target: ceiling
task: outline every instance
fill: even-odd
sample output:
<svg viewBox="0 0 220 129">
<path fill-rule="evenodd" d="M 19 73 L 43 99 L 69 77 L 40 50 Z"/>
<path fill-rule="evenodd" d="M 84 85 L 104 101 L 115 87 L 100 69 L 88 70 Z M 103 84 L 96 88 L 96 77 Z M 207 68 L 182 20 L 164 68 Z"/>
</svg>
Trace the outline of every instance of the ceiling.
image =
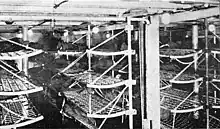
<svg viewBox="0 0 220 129">
<path fill-rule="evenodd" d="M 110 23 L 119 23 L 125 21 L 127 17 L 138 18 L 142 17 L 146 17 L 154 15 L 161 15 L 161 18 L 164 14 L 169 13 L 170 25 L 189 24 L 193 24 L 196 22 L 200 22 L 202 18 L 210 17 L 210 22 L 214 22 L 215 24 L 220 25 L 219 19 L 220 9 L 220 2 L 217 0 L 186 0 L 182 1 L 174 0 L 132 0 L 128 1 L 124 0 L 113 0 L 109 1 L 93 0 L 86 0 L 82 1 L 76 0 L 1 0 L 0 5 L 0 23 L 1 29 L 12 29 L 17 26 L 23 26 L 25 25 L 38 27 L 45 28 L 55 25 L 55 27 L 80 25 L 81 24 L 87 22 L 91 23 L 95 25 Z M 161 26 L 164 26 L 163 22 L 161 22 Z"/>
</svg>

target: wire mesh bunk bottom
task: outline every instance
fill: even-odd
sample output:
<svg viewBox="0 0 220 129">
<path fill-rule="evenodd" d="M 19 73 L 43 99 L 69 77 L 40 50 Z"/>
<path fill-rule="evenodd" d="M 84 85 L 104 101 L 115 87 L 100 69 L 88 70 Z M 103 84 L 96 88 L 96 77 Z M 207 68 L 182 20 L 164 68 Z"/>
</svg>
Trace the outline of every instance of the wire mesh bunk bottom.
<svg viewBox="0 0 220 129">
<path fill-rule="evenodd" d="M 26 57 L 30 57 L 36 55 L 37 55 L 43 52 L 42 50 L 33 50 L 35 51 L 31 50 L 18 50 L 20 51 L 16 51 L 10 52 L 0 53 L 0 59 L 3 60 L 11 60 L 20 59 Z"/>
<path fill-rule="evenodd" d="M 172 56 L 184 56 L 188 55 L 192 57 L 193 55 L 196 51 L 192 49 L 161 49 L 160 51 L 160 55 L 167 56 L 167 57 Z"/>
<path fill-rule="evenodd" d="M 5 95 L 10 95 L 9 92 L 13 92 L 13 95 L 23 94 L 21 93 L 19 92 L 25 92 L 26 94 L 29 93 L 35 92 L 43 90 L 43 88 L 41 87 L 39 87 L 25 83 L 22 81 L 18 79 L 10 77 L 6 77 L 8 78 L 1 78 L 0 81 L 0 94 Z"/>
<path fill-rule="evenodd" d="M 209 123 L 210 128 L 220 128 L 220 119 L 217 118 L 211 115 L 209 117 L 210 120 Z"/>
<path fill-rule="evenodd" d="M 200 104 L 198 100 L 196 100 L 197 97 L 192 95 L 185 100 L 185 99 L 190 93 L 186 91 L 181 90 L 173 88 L 167 88 L 163 90 L 161 90 L 160 99 L 161 103 L 161 107 L 162 107 L 168 110 L 182 110 L 182 114 L 183 112 L 187 112 L 193 110 L 197 107 L 201 105 Z"/>
<path fill-rule="evenodd" d="M 84 91 L 79 93 L 80 92 L 74 91 L 73 91 L 67 90 L 69 91 L 64 91 L 64 94 L 68 99 L 69 100 L 74 103 L 84 111 L 84 112 L 89 113 L 89 98 L 90 94 L 86 91 L 85 93 Z M 94 113 L 98 111 L 106 106 L 110 103 L 110 100 L 105 99 L 98 96 L 94 94 L 91 94 L 91 112 Z M 122 108 L 116 105 L 113 109 L 111 113 L 111 114 L 119 112 L 124 111 Z M 104 110 L 99 113 L 99 114 L 103 114 L 108 115 L 109 111 L 110 111 L 113 104 L 112 104 L 109 106 Z"/>
<path fill-rule="evenodd" d="M 195 80 L 199 78 L 200 77 L 196 74 L 191 73 L 187 72 L 185 73 L 183 73 L 174 80 L 179 81 L 184 81 Z M 160 70 L 160 75 L 161 79 L 166 80 L 170 80 L 174 78 L 178 73 L 177 71 L 165 70 Z"/>
<path fill-rule="evenodd" d="M 176 114 L 174 126 L 174 128 L 183 129 L 187 129 L 194 128 L 194 124 L 193 123 L 190 119 L 192 117 L 192 113 L 185 113 L 181 114 Z M 171 129 L 173 126 L 173 115 L 171 115 L 166 119 L 162 119 L 161 122 L 161 129 Z"/>
<path fill-rule="evenodd" d="M 204 118 L 199 118 L 199 120 L 193 119 L 198 116 L 195 115 L 198 113 L 197 110 L 190 110 L 190 112 L 184 112 L 185 109 L 186 110 L 190 108 L 195 108 L 195 105 L 199 106 L 200 105 L 201 105 L 198 100 L 194 100 L 194 97 L 192 96 L 188 98 L 185 102 L 180 105 L 178 109 L 183 111 L 183 112 L 176 113 L 175 119 L 175 121 L 172 120 L 174 120 L 174 115 L 175 113 L 171 113 L 172 108 L 173 109 L 183 101 L 189 94 L 189 92 L 173 88 L 168 88 L 164 90 L 161 90 L 161 128 L 164 129 L 168 129 L 173 128 L 173 123 L 174 121 L 174 128 L 184 129 L 184 128 L 188 129 L 189 128 L 205 128 L 205 124 L 206 122 L 205 121 L 206 117 L 204 115 Z M 210 128 L 220 128 L 220 120 L 212 115 L 209 115 L 210 121 L 209 120 Z M 219 103 L 220 101 L 220 99 L 209 96 L 209 102 L 213 104 L 215 103 L 213 102 Z M 206 112 L 203 110 L 201 110 L 202 113 Z M 199 125 L 198 124 L 198 122 L 203 122 Z M 204 127 L 196 127 L 198 126 L 204 126 Z M 203 99 L 206 96 L 202 96 Z M 196 120 L 197 122 L 197 123 L 195 122 Z"/>
<path fill-rule="evenodd" d="M 24 96 L 17 96 L 19 97 L 10 98 L 8 99 L 2 98 L 6 100 L 0 100 L 0 128 L 12 128 L 19 127 L 31 124 L 38 121 L 42 120 L 44 118 L 39 113 L 32 103 Z"/>
<path fill-rule="evenodd" d="M 93 81 L 101 75 L 101 74 L 93 72 L 86 72 L 88 71 L 80 73 L 72 74 L 71 73 L 71 78 L 72 78 L 77 81 L 82 83 L 87 84 Z M 101 78 L 98 80 L 97 81 L 95 84 L 96 85 L 109 85 L 117 83 L 122 82 L 122 79 L 115 78 L 110 76 L 104 75 L 103 74 L 102 78 Z"/>
<path fill-rule="evenodd" d="M 206 128 L 206 121 L 203 119 L 207 119 L 205 118 L 202 119 L 204 120 L 197 120 L 193 119 L 194 117 L 193 118 L 193 113 L 185 113 L 181 114 L 176 114 L 174 126 L 173 128 L 173 118 L 174 118 L 173 115 L 171 115 L 166 119 L 162 119 L 161 122 L 161 129 L 172 129 L 172 128 L 178 129 L 182 129 L 199 128 Z M 217 118 L 211 115 L 209 115 L 209 124 L 210 128 L 212 128 L 219 129 L 220 127 L 220 120 Z"/>
</svg>

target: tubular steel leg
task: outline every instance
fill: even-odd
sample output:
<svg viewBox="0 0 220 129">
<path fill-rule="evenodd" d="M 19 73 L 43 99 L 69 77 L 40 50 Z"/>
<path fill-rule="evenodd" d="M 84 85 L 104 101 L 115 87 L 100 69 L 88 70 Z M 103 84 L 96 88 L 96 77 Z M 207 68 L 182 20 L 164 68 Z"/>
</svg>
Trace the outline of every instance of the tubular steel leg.
<svg viewBox="0 0 220 129">
<path fill-rule="evenodd" d="M 24 72 L 27 77 L 28 73 L 28 57 L 26 57 L 22 59 L 23 65 L 23 70 L 21 71 L 25 71 Z M 29 27 L 25 26 L 23 28 L 23 39 L 24 43 L 26 41 L 28 41 L 28 28 Z"/>
<path fill-rule="evenodd" d="M 15 61 L 17 65 L 17 69 L 18 67 L 19 71 L 23 71 L 23 66 L 22 59 L 19 59 L 15 60 Z"/>
<path fill-rule="evenodd" d="M 127 18 L 127 24 L 128 26 L 127 31 L 128 47 L 129 52 L 128 57 L 128 71 L 129 75 L 128 76 L 129 82 L 128 86 L 129 84 L 129 109 L 130 113 L 131 113 L 133 109 L 132 90 L 132 82 L 131 84 L 132 80 L 132 56 L 131 41 L 131 22 L 130 18 Z M 129 114 L 129 128 L 132 129 L 133 129 L 133 114 Z"/>
<path fill-rule="evenodd" d="M 91 29 L 89 24 L 88 26 L 87 39 L 87 44 L 89 50 L 91 47 Z M 91 71 L 91 55 L 92 54 L 88 53 L 88 70 Z"/>
<path fill-rule="evenodd" d="M 172 129 L 175 129 L 175 123 L 176 113 L 174 113 L 173 116 Z"/>
<path fill-rule="evenodd" d="M 193 49 L 198 49 L 198 25 L 193 25 L 192 31 L 192 35 Z M 198 82 L 195 82 L 194 85 L 194 89 L 195 93 L 198 93 L 199 91 Z M 195 73 L 197 70 L 197 64 L 198 66 L 197 61 L 195 61 L 194 63 L 194 67 Z M 198 56 L 197 52 L 194 56 L 194 60 L 195 60 L 199 57 Z"/>
<path fill-rule="evenodd" d="M 209 78 L 208 80 L 209 76 L 209 57 L 208 48 L 209 50 L 208 43 L 208 22 L 206 18 L 205 21 L 205 51 L 206 49 L 205 57 L 206 61 L 205 59 L 206 67 L 205 73 L 206 81 L 205 80 L 206 88 L 206 115 L 207 119 L 206 124 L 206 128 L 209 129 Z"/>
</svg>

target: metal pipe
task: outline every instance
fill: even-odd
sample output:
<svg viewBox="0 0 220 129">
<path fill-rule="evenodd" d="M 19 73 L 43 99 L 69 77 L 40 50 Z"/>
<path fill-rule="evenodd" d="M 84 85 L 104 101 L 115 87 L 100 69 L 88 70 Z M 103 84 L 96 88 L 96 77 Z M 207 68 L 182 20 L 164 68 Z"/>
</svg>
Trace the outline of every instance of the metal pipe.
<svg viewBox="0 0 220 129">
<path fill-rule="evenodd" d="M 130 51 L 128 55 L 128 79 L 130 83 L 128 84 L 129 86 L 129 109 L 130 113 L 131 113 L 133 109 L 132 90 L 132 82 L 131 84 L 132 80 L 132 55 L 131 40 L 131 20 L 129 16 L 127 19 L 127 26 L 128 24 L 127 33 L 128 51 Z M 133 129 L 133 114 L 129 114 L 129 128 L 132 129 Z"/>
<path fill-rule="evenodd" d="M 115 59 L 113 55 L 112 54 L 112 58 L 113 66 L 115 63 Z M 116 76 L 115 75 L 115 71 L 113 69 L 112 71 L 112 77 Z M 114 35 L 114 31 L 112 29 L 111 34 L 112 35 Z M 112 39 L 112 43 L 114 43 L 114 39 Z"/>
<path fill-rule="evenodd" d="M 91 27 L 92 26 L 88 25 L 87 39 L 87 45 L 89 50 L 91 47 Z M 88 70 L 91 71 L 91 55 L 92 54 L 88 53 Z"/>
<path fill-rule="evenodd" d="M 144 47 L 145 49 L 144 44 L 144 24 L 143 22 L 139 22 L 139 29 L 140 27 L 139 32 L 139 61 L 140 67 L 139 65 L 140 69 L 140 87 L 141 103 L 141 111 L 142 125 L 142 129 L 144 129 L 144 124 L 146 120 L 146 102 L 145 104 L 146 100 L 145 97 L 146 89 L 144 83 L 145 85 L 144 81 L 145 83 L 144 73 L 145 75 L 144 70 Z"/>
<path fill-rule="evenodd" d="M 198 49 L 198 25 L 193 25 L 192 28 L 192 37 L 193 49 Z M 194 63 L 194 67 L 195 73 L 197 71 L 198 59 L 197 61 L 198 55 L 198 53 L 195 53 L 194 58 L 195 62 Z M 194 89 L 195 93 L 198 93 L 199 91 L 198 82 L 195 82 L 194 85 Z"/>
<path fill-rule="evenodd" d="M 212 32 L 214 35 L 213 39 L 213 43 L 216 44 L 216 40 L 217 36 L 215 36 L 216 34 L 216 27 L 217 26 L 213 25 L 214 27 L 214 31 Z M 214 78 L 216 78 L 216 74 L 217 70 L 215 68 L 213 72 L 214 72 L 213 75 L 214 73 Z M 212 53 L 214 54 L 214 56 L 213 54 L 214 58 L 218 58 L 217 57 L 216 53 Z"/>
<path fill-rule="evenodd" d="M 5 67 L 2 65 L 0 65 L 0 67 L 8 72 L 19 79 L 25 83 L 26 83 L 34 87 L 36 86 L 27 80 L 21 77 L 9 70 Z"/>
<path fill-rule="evenodd" d="M 86 35 L 84 35 L 82 36 L 73 42 L 72 44 L 74 44 L 84 38 Z"/>
<path fill-rule="evenodd" d="M 205 72 L 206 80 L 205 85 L 206 83 L 206 108 L 207 106 L 206 111 L 206 115 L 207 119 L 206 124 L 206 128 L 209 129 L 209 79 L 208 81 L 209 75 L 209 57 L 208 48 L 209 50 L 208 41 L 208 21 L 206 18 L 204 22 L 205 22 L 205 51 L 206 49 L 205 57 L 206 61 L 205 59 L 206 68 Z"/>
<path fill-rule="evenodd" d="M 23 26 L 22 29 L 23 37 L 23 41 L 28 41 L 28 26 Z"/>
<path fill-rule="evenodd" d="M 91 47 L 91 27 L 92 26 L 88 25 L 87 40 L 87 44 L 89 51 Z M 90 92 L 89 95 L 89 114 L 92 114 L 92 93 Z M 87 53 L 88 61 L 88 71 L 91 71 L 91 53 Z M 89 83 L 91 83 L 91 78 L 92 80 L 91 76 L 91 73 L 89 73 Z M 88 88 L 89 92 L 90 91 L 92 91 L 91 88 Z"/>
<path fill-rule="evenodd" d="M 79 57 L 66 67 L 59 73 L 61 73 L 65 72 L 67 70 L 77 63 L 81 58 L 84 58 L 82 57 L 88 53 L 86 52 L 84 52 L 84 53 L 79 56 Z"/>
<path fill-rule="evenodd" d="M 29 47 L 24 45 L 11 40 L 3 37 L 1 36 L 0 35 L 0 39 L 4 40 L 17 45 L 25 48 L 28 49 L 35 51 L 36 49 Z"/>
<path fill-rule="evenodd" d="M 89 50 L 93 50 L 103 45 L 111 40 L 124 32 L 126 30 L 123 30 L 114 35 L 104 41 L 100 43 L 94 47 Z"/>
<path fill-rule="evenodd" d="M 24 72 L 27 77 L 28 73 L 28 57 L 26 57 L 22 59 L 23 68 L 22 72 L 23 70 Z M 28 41 L 28 26 L 23 26 L 22 30 L 23 28 L 23 40 L 24 42 Z M 27 44 L 27 46 L 28 46 L 28 45 Z"/>
</svg>

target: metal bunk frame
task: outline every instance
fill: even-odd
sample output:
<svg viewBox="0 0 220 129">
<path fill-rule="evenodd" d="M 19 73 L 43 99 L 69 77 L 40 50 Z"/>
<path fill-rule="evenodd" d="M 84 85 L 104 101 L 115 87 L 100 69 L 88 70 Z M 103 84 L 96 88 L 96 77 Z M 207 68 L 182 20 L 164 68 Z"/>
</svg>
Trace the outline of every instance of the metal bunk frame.
<svg viewBox="0 0 220 129">
<path fill-rule="evenodd" d="M 9 73 L 10 74 L 1 75 L 0 92 L 0 96 L 2 96 L 3 98 L 0 102 L 1 112 L 1 116 L 0 114 L 1 119 L 0 128 L 15 128 L 28 125 L 34 123 L 43 119 L 43 116 L 39 114 L 37 110 L 31 102 L 23 95 L 41 91 L 42 91 L 44 87 L 38 87 L 28 81 L 25 75 L 23 77 L 18 75 L 15 71 L 19 72 L 16 69 L 5 62 L 3 60 L 19 60 L 33 56 L 34 56 L 43 52 L 42 50 L 38 50 L 24 45 L 11 40 L 0 36 L 1 40 L 7 41 L 11 43 L 25 48 L 25 50 L 15 51 L 14 52 L 0 53 L 0 62 L 2 63 L 0 66 L 2 69 Z M 15 96 L 11 99 L 7 99 L 7 97 L 4 101 L 4 96 Z"/>
<path fill-rule="evenodd" d="M 70 98 L 73 102 L 80 101 L 78 102 L 82 104 L 83 105 L 87 104 L 88 105 L 86 109 L 83 110 L 87 113 L 88 118 L 89 117 L 96 118 L 105 118 L 99 126 L 100 129 L 108 118 L 116 117 L 125 115 L 129 115 L 129 122 L 130 128 L 133 128 L 133 115 L 137 113 L 135 109 L 133 109 L 132 96 L 132 85 L 135 85 L 136 81 L 132 79 L 132 56 L 135 52 L 131 49 L 131 32 L 133 28 L 132 24 L 131 26 L 131 21 L 128 17 L 127 22 L 127 26 L 125 26 L 124 30 L 114 35 L 92 48 L 91 47 L 91 32 L 90 25 L 88 26 L 87 39 L 88 50 L 79 57 L 63 70 L 60 72 L 64 72 L 71 67 L 77 62 L 84 56 L 87 54 L 88 58 L 88 63 L 89 67 L 87 72 L 82 73 L 81 75 L 83 75 L 87 74 L 87 76 L 86 81 L 79 77 L 77 78 L 72 74 L 68 74 L 71 76 L 76 79 L 78 85 L 81 81 L 82 82 L 86 83 L 88 90 L 89 91 L 84 93 L 84 97 L 82 97 L 83 94 L 71 92 L 71 95 L 67 93 L 71 91 L 64 91 L 64 96 L 65 94 L 69 100 Z M 95 76 L 93 76 L 91 70 L 91 56 L 92 54 L 97 55 L 108 56 L 112 56 L 121 55 L 123 56 L 103 73 Z M 126 31 L 127 31 L 128 39 L 128 49 L 123 51 L 117 52 L 103 52 L 96 50 L 95 49 L 111 40 L 121 34 Z M 102 81 L 106 79 L 106 74 L 121 61 L 127 56 L 128 58 L 128 78 L 127 80 L 123 80 L 117 79 L 115 80 L 120 80 L 109 84 L 103 84 Z M 106 100 L 102 98 L 102 101 L 107 104 L 104 104 L 103 106 L 99 107 L 100 103 L 94 99 L 100 98 L 102 97 L 98 96 L 94 97 L 94 95 L 91 91 L 93 91 L 90 89 L 98 90 L 102 93 L 101 89 L 106 89 L 118 87 L 119 87 L 123 86 L 122 90 L 120 91 L 119 92 L 117 96 L 112 100 Z M 126 110 L 124 106 L 123 106 L 119 108 L 117 104 L 120 99 L 125 97 L 123 95 L 127 89 L 128 91 L 128 107 Z M 85 98 L 89 99 L 83 104 L 81 101 L 83 100 L 75 100 L 80 98 L 85 99 Z M 115 113 L 115 109 L 121 109 L 116 111 Z M 107 108 L 107 112 L 105 111 Z M 87 97 L 85 97 L 86 94 Z M 95 108 L 94 106 L 95 103 Z M 105 112 L 104 114 L 102 113 Z"/>
<path fill-rule="evenodd" d="M 188 54 L 189 55 L 180 55 L 182 56 L 174 55 L 176 56 L 164 55 L 160 57 L 166 57 L 172 59 L 170 60 L 174 60 L 174 59 L 178 61 L 179 63 L 178 58 L 187 58 L 194 57 L 194 55 L 199 54 L 200 54 L 197 58 L 192 61 L 188 63 L 180 63 L 183 64 L 187 64 L 187 66 L 183 69 L 177 73 L 176 73 L 173 71 L 167 71 L 162 69 L 160 73 L 162 78 L 162 80 L 167 80 L 171 83 L 182 84 L 189 83 L 200 82 L 204 79 L 202 77 L 196 78 L 195 79 L 195 75 L 189 75 L 186 73 L 184 73 L 187 69 L 200 59 L 203 55 L 203 53 L 201 49 L 200 51 Z M 185 80 L 184 78 L 185 76 L 190 77 L 190 81 L 189 79 Z M 169 79 L 167 78 L 165 77 L 167 76 L 163 74 L 169 74 Z M 201 63 L 203 60 L 203 59 L 199 62 Z M 166 51 L 168 51 L 167 49 Z M 178 79 L 179 78 L 181 79 Z"/>
<path fill-rule="evenodd" d="M 9 42 L 26 48 L 31 50 L 24 50 L 16 52 L 13 53 L 15 53 L 16 54 L 12 54 L 13 52 L 9 52 L 8 53 L 7 55 L 5 52 L 6 56 L 4 54 L 0 53 L 4 57 L 0 57 L 0 62 L 5 65 L 0 65 L 1 68 L 11 74 L 13 77 L 7 76 L 4 77 L 1 81 L 0 95 L 10 96 L 13 95 L 19 95 L 32 93 L 40 91 L 44 90 L 43 89 L 42 87 L 38 87 L 33 84 L 23 77 L 21 77 L 12 71 L 13 70 L 18 71 L 16 69 L 9 65 L 5 62 L 2 60 L 12 60 L 26 58 L 39 54 L 43 52 L 42 50 L 37 50 L 33 48 L 26 46 L 6 38 L 0 36 L 1 39 Z M 9 70 L 9 68 L 12 69 L 12 70 Z M 1 77 L 3 77 L 2 75 Z"/>
<path fill-rule="evenodd" d="M 201 50 L 197 52 L 195 50 L 191 49 L 161 49 L 160 52 L 160 57 L 168 57 L 172 59 L 179 59 L 192 57 L 196 54 L 198 54 L 202 53 L 202 50 Z M 181 52 L 184 54 L 182 55 L 174 55 L 176 54 L 175 51 L 177 52 Z M 173 50 L 173 54 L 172 52 Z"/>
<path fill-rule="evenodd" d="M 176 89 L 172 89 L 172 86 L 168 83 L 163 83 L 164 87 L 161 87 L 161 108 L 167 110 L 175 114 L 173 114 L 172 124 L 170 123 L 171 124 L 165 123 L 168 121 L 162 121 L 161 123 L 163 128 L 175 128 L 178 126 L 175 126 L 177 113 L 188 113 L 197 111 L 203 109 L 206 111 L 206 127 L 207 129 L 211 127 L 212 128 L 220 127 L 220 124 L 215 124 L 217 123 L 215 122 L 219 123 L 220 121 L 219 119 L 215 117 L 210 114 L 210 110 L 211 108 L 216 109 L 220 108 L 219 104 L 220 100 L 220 98 L 218 98 L 214 93 L 214 97 L 210 95 L 210 86 L 212 86 L 220 92 L 220 88 L 215 84 L 213 83 L 218 82 L 220 82 L 218 77 L 219 77 L 216 73 L 212 74 L 209 73 L 209 59 L 210 54 L 219 64 L 220 60 L 215 56 L 220 53 L 218 50 L 211 50 L 208 46 L 209 41 L 208 40 L 208 23 L 207 19 L 204 20 L 205 26 L 205 48 L 202 53 L 200 51 L 195 53 L 194 54 L 190 53 L 191 56 L 183 55 L 179 56 L 177 55 L 173 56 L 167 55 L 163 55 L 160 57 L 168 57 L 174 59 L 178 58 L 176 57 L 185 58 L 191 57 L 195 54 L 198 55 L 194 57 L 194 61 L 191 62 L 172 79 L 168 81 L 171 83 L 175 83 L 179 84 L 200 82 L 200 84 L 196 84 L 198 89 L 204 82 L 205 93 L 206 94 L 202 95 L 200 99 L 203 99 L 205 103 L 200 103 L 198 99 L 194 100 L 193 96 L 197 96 L 199 95 L 195 92 L 195 88 L 191 93 L 181 90 Z M 199 58 L 201 57 L 204 52 L 205 58 L 205 76 L 194 80 L 186 81 L 176 81 L 175 79 L 183 74 L 184 71 L 188 68 L 194 63 L 196 63 L 197 67 L 203 60 L 200 61 L 200 63 L 197 63 Z M 202 54 L 198 56 L 199 53 L 201 53 Z"/>
<path fill-rule="evenodd" d="M 18 97 L 11 99 L 1 100 L 0 102 L 1 112 L 0 110 L 1 115 L 0 118 L 1 126 L 0 126 L 2 129 L 15 128 L 20 127 L 34 123 L 43 119 L 43 116 L 41 116 L 32 103 L 28 100 L 26 96 L 18 96 Z"/>
<path fill-rule="evenodd" d="M 0 55 L 0 60 L 13 60 L 17 59 L 26 58 L 37 55 L 43 52 L 42 50 L 38 50 L 24 45 L 11 40 L 3 37 L 1 35 L 0 38 L 1 39 L 5 41 L 7 41 L 11 43 L 25 48 L 26 49 L 28 50 L 24 50 L 16 51 L 12 52 L 0 53 L 1 57 Z"/>
</svg>

